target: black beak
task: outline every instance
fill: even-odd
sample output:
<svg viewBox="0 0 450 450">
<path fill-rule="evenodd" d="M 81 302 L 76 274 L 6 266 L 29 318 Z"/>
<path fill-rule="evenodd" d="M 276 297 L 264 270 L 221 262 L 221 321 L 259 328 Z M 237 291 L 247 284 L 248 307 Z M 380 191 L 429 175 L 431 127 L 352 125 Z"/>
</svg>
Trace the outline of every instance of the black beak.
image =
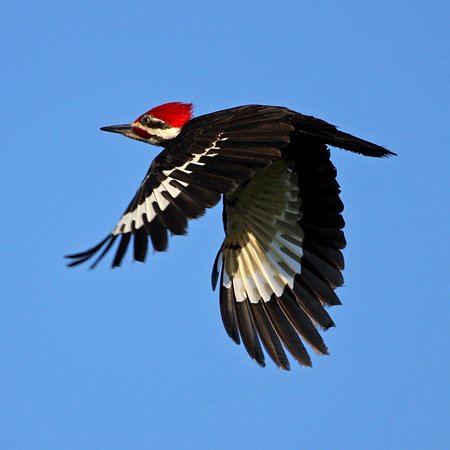
<svg viewBox="0 0 450 450">
<path fill-rule="evenodd" d="M 100 128 L 102 131 L 113 132 L 113 133 L 126 134 L 132 132 L 133 128 L 135 128 L 131 125 L 130 124 L 126 125 L 122 125 L 108 126 Z"/>
</svg>

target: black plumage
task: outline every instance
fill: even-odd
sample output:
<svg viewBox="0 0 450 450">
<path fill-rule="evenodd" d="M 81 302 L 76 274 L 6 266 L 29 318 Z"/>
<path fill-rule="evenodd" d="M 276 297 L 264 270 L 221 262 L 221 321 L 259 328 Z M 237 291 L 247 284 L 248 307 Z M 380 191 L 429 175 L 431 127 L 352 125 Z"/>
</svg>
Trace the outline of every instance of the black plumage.
<svg viewBox="0 0 450 450">
<path fill-rule="evenodd" d="M 148 236 L 155 251 L 165 251 L 168 245 L 168 232 L 177 235 L 186 234 L 188 220 L 200 217 L 223 197 L 225 240 L 214 264 L 212 279 L 213 288 L 220 279 L 220 310 L 226 331 L 236 343 L 242 341 L 249 354 L 259 364 L 264 366 L 264 355 L 260 342 L 277 366 L 289 371 L 289 363 L 283 348 L 287 349 L 300 364 L 308 366 L 312 364 L 301 338 L 320 354 L 329 353 L 317 328 L 326 329 L 335 325 L 324 307 L 341 304 L 334 290 L 343 284 L 341 270 L 345 267 L 341 250 L 345 247 L 343 205 L 339 197 L 340 189 L 336 179 L 336 170 L 330 160 L 330 145 L 368 156 L 383 157 L 394 154 L 384 148 L 340 131 L 324 121 L 280 107 L 249 105 L 201 116 L 188 121 L 177 136 L 167 140 L 157 139 L 165 148 L 154 160 L 139 189 L 112 233 L 99 244 L 88 251 L 68 256 L 71 267 L 83 263 L 100 253 L 92 268 L 107 254 L 117 237 L 121 237 L 112 265 L 119 267 L 132 240 L 134 260 L 144 261 L 148 250 Z M 160 130 L 171 129 L 159 120 L 157 124 Z"/>
</svg>

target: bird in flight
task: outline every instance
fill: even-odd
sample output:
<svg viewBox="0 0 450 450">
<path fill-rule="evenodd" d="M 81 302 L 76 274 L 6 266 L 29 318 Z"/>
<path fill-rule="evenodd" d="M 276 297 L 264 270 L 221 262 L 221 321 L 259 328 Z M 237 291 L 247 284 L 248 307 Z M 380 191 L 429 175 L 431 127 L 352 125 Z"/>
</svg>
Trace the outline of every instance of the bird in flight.
<svg viewBox="0 0 450 450">
<path fill-rule="evenodd" d="M 246 105 L 192 118 L 192 104 L 175 102 L 157 106 L 139 117 L 132 124 L 105 127 L 101 129 L 164 148 L 153 161 L 136 194 L 113 230 L 101 243 L 85 252 L 68 255 L 70 267 L 92 260 L 92 269 L 119 240 L 111 267 L 119 266 L 132 240 L 134 260 L 144 262 L 147 254 L 149 237 L 154 251 L 165 251 L 168 246 L 168 235 L 186 235 L 188 220 L 198 218 L 223 198 L 223 219 L 225 238 L 213 265 L 212 280 L 213 289 L 219 284 L 220 311 L 226 332 L 238 344 L 242 341 L 249 355 L 261 366 L 265 366 L 263 347 L 277 366 L 286 370 L 291 369 L 285 349 L 303 366 L 312 366 L 304 341 L 318 354 L 329 354 L 318 329 L 326 330 L 334 325 L 326 307 L 341 304 L 334 290 L 343 284 L 344 261 L 341 250 L 345 247 L 343 209 L 335 168 L 330 160 L 329 146 L 341 148 L 367 156 L 384 157 L 395 154 L 382 147 L 340 131 L 325 121 L 281 107 L 258 105 Z"/>
</svg>

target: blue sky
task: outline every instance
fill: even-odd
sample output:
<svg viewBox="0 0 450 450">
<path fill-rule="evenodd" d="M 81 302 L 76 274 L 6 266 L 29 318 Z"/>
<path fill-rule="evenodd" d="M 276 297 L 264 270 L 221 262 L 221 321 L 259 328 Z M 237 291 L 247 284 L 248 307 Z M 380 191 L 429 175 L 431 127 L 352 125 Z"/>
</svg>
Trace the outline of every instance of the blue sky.
<svg viewBox="0 0 450 450">
<path fill-rule="evenodd" d="M 0 22 L 2 157 L 0 180 L 2 207 L 0 334 L 0 447 L 5 449 L 292 448 L 444 448 L 449 438 L 449 342 L 448 236 L 449 214 L 449 40 L 450 5 L 445 1 L 310 2 L 227 1 L 81 2 L 20 1 L 3 4 Z M 190 225 L 189 236 L 172 238 L 168 254 L 150 255 L 146 264 L 132 263 L 130 255 L 120 269 L 110 270 L 107 260 L 94 271 L 65 268 L 62 255 L 91 247 L 108 234 L 132 197 L 158 149 L 100 131 L 99 127 L 131 121 L 153 106 L 170 101 L 194 102 L 196 115 L 249 103 L 279 104 L 328 121 L 353 134 L 385 146 L 400 156 L 387 160 L 374 160 L 334 149 L 332 153 L 342 191 L 347 240 L 345 286 L 337 290 L 343 305 L 330 310 L 337 327 L 324 334 L 331 356 L 313 356 L 313 370 L 293 364 L 289 374 L 270 364 L 262 370 L 228 338 L 221 324 L 217 294 L 210 289 L 210 269 L 223 237 L 220 206 Z"/>
</svg>

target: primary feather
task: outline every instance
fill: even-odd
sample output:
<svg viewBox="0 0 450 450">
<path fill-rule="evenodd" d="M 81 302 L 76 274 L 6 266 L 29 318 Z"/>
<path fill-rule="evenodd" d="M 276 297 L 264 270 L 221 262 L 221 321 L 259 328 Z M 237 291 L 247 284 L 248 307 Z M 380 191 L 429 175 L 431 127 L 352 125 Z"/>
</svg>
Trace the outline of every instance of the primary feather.
<svg viewBox="0 0 450 450">
<path fill-rule="evenodd" d="M 214 264 L 212 278 L 213 288 L 219 282 L 220 310 L 226 331 L 235 342 L 242 341 L 250 356 L 261 366 L 265 365 L 263 347 L 277 366 L 289 371 L 289 364 L 285 349 L 302 365 L 311 366 L 311 360 L 302 342 L 306 342 L 319 354 L 329 354 L 318 330 L 335 326 L 325 307 L 340 304 L 334 290 L 343 284 L 342 271 L 344 263 L 341 251 L 345 246 L 340 191 L 328 146 L 338 147 L 367 156 L 384 157 L 394 154 L 382 147 L 339 131 L 327 122 L 280 107 L 251 105 L 234 108 L 191 119 L 192 104 L 170 103 L 148 111 L 131 124 L 102 128 L 139 140 L 164 147 L 163 151 L 154 159 L 139 189 L 112 232 L 98 245 L 87 251 L 69 256 L 71 267 L 83 263 L 98 255 L 90 267 L 94 267 L 109 251 L 116 240 L 120 237 L 112 267 L 120 265 L 132 241 L 134 260 L 145 261 L 149 238 L 155 251 L 165 251 L 168 245 L 168 232 L 177 235 L 186 234 L 188 220 L 200 217 L 223 198 L 225 238 Z"/>
</svg>

